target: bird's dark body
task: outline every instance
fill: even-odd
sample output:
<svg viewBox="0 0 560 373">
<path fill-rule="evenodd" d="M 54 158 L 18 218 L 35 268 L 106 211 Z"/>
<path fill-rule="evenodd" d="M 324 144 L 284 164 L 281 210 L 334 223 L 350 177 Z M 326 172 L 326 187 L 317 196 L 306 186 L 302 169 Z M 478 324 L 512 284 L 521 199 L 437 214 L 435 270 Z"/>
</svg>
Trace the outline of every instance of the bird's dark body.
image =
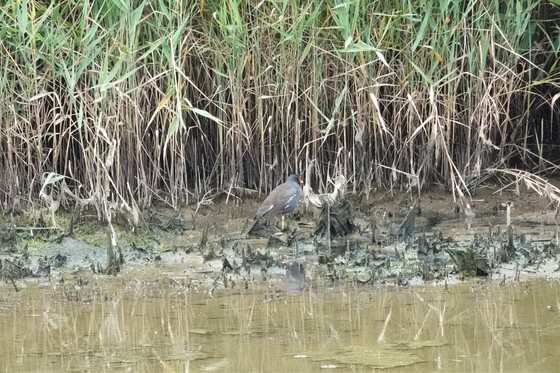
<svg viewBox="0 0 560 373">
<path fill-rule="evenodd" d="M 290 175 L 285 183 L 279 185 L 272 191 L 259 208 L 256 213 L 256 217 L 259 218 L 267 216 L 282 216 L 293 211 L 300 200 L 302 192 L 298 177 L 295 175 Z"/>
</svg>

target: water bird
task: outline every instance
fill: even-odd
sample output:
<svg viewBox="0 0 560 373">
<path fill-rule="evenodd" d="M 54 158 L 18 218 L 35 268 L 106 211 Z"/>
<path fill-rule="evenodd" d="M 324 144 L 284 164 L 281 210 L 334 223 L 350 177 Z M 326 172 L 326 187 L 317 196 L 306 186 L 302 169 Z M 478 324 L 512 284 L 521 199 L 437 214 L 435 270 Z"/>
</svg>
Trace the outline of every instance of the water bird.
<svg viewBox="0 0 560 373">
<path fill-rule="evenodd" d="M 268 216 L 281 216 L 281 230 L 284 230 L 284 223 L 285 215 L 292 212 L 295 209 L 301 198 L 302 192 L 301 184 L 303 184 L 302 178 L 294 174 L 290 174 L 284 183 L 281 184 L 274 188 L 258 209 L 255 217 L 260 218 Z"/>
</svg>

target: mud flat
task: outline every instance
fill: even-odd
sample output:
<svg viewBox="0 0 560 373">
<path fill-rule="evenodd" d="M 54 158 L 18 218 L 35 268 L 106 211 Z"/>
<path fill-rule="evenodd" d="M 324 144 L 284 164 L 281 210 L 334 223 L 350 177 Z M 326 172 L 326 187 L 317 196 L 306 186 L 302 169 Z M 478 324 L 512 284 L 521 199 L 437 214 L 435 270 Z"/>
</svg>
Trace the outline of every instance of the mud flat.
<svg viewBox="0 0 560 373">
<path fill-rule="evenodd" d="M 34 215 L 22 214 L 5 217 L 2 223 L 1 275 L 17 289 L 19 281 L 26 278 L 52 280 L 71 275 L 99 274 L 116 274 L 124 268 L 156 266 L 170 276 L 182 281 L 199 281 L 212 288 L 250 287 L 255 278 L 267 278 L 273 285 L 277 282 L 289 288 L 306 288 L 310 283 L 337 284 L 341 283 L 416 285 L 431 283 L 453 283 L 469 277 L 495 278 L 500 280 L 527 277 L 558 278 L 558 222 L 555 211 L 545 199 L 530 193 L 516 195 L 511 192 L 498 192 L 482 189 L 472 199 L 469 216 L 459 209 L 450 196 L 436 190 L 424 193 L 420 199 L 410 194 L 377 193 L 348 200 L 346 211 L 348 223 L 352 225 L 352 233 L 338 237 L 330 219 L 331 229 L 318 230 L 320 211 L 301 204 L 289 219 L 288 229 L 280 231 L 274 221 L 254 223 L 251 218 L 259 202 L 251 200 L 234 203 L 216 200 L 212 204 L 188 207 L 180 211 L 154 209 L 146 213 L 141 226 L 133 228 L 125 221 L 116 226 L 117 246 L 110 245 L 108 228 L 85 213 L 78 217 L 61 214 L 51 221 L 47 212 L 36 211 Z"/>
</svg>

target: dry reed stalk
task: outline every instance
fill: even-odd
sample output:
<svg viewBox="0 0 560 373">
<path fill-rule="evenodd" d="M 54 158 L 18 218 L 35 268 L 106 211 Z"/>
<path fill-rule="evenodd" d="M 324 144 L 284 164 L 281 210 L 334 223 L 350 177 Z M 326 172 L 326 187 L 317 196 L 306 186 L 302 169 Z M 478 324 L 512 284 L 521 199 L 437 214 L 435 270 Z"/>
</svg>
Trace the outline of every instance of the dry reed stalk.
<svg viewBox="0 0 560 373">
<path fill-rule="evenodd" d="M 511 183 L 515 185 L 516 194 L 520 194 L 520 185 L 524 185 L 528 190 L 532 190 L 538 194 L 539 196 L 547 198 L 551 204 L 554 204 L 557 209 L 560 208 L 560 188 L 553 185 L 546 179 L 530 172 L 516 169 L 504 169 L 490 168 L 485 170 L 490 173 L 499 174 L 505 174 L 513 177 L 516 179 Z"/>
</svg>

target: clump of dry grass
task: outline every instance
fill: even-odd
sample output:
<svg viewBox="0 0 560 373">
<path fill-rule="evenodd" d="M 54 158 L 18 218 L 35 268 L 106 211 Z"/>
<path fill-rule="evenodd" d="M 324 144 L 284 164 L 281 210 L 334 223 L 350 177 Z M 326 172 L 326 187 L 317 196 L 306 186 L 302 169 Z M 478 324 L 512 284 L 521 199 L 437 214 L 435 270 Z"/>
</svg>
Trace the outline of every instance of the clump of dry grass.
<svg viewBox="0 0 560 373">
<path fill-rule="evenodd" d="M 533 173 L 526 171 L 514 169 L 487 169 L 488 172 L 506 175 L 513 179 L 504 188 L 513 187 L 519 196 L 521 187 L 523 185 L 529 190 L 536 192 L 540 196 L 549 200 L 551 204 L 555 206 L 556 209 L 560 208 L 560 189 L 552 184 L 545 178 Z"/>
</svg>

